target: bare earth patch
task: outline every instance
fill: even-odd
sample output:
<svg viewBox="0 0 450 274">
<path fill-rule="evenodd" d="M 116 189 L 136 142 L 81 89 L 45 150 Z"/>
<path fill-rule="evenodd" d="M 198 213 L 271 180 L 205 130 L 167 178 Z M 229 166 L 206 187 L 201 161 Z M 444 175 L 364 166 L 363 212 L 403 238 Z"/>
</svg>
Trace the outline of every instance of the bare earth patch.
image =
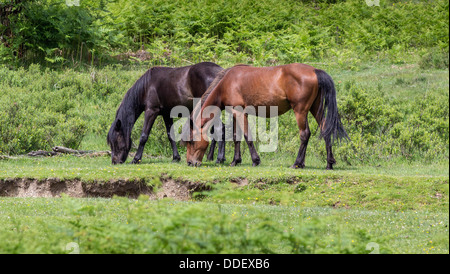
<svg viewBox="0 0 450 274">
<path fill-rule="evenodd" d="M 161 186 L 156 188 L 148 185 L 143 181 L 132 181 L 117 179 L 104 182 L 84 182 L 78 179 L 74 179 L 62 180 L 58 178 L 50 178 L 41 180 L 25 178 L 16 178 L 12 179 L 0 179 L 0 196 L 7 197 L 60 197 L 62 192 L 71 197 L 85 198 L 83 197 L 102 197 L 107 198 L 115 196 L 123 196 L 131 198 L 136 198 L 140 195 L 146 195 L 153 199 L 171 198 L 177 200 L 189 200 L 192 196 L 193 192 L 205 190 L 206 188 L 204 184 L 198 183 L 178 181 L 171 179 L 161 179 Z"/>
</svg>

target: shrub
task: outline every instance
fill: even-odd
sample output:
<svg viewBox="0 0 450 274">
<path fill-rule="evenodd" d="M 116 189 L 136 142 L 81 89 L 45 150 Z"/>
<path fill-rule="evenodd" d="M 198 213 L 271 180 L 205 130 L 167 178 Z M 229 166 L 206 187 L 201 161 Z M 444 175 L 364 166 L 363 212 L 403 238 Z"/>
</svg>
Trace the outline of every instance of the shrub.
<svg viewBox="0 0 450 274">
<path fill-rule="evenodd" d="M 449 54 L 448 49 L 446 50 L 439 49 L 437 48 L 432 48 L 434 49 L 430 49 L 427 53 L 422 56 L 419 62 L 419 64 L 420 68 L 425 69 L 429 69 L 433 68 L 438 69 L 448 69 L 449 67 Z"/>
<path fill-rule="evenodd" d="M 3 69 L 0 73 L 6 76 L 2 80 L 0 84 L 3 88 L 7 87 L 7 92 L 0 94 L 0 149 L 3 153 L 14 154 L 25 153 L 34 150 L 49 150 L 52 146 L 61 145 L 76 149 L 85 135 L 87 130 L 87 126 L 85 121 L 70 112 L 75 106 L 74 100 L 60 91 L 53 89 L 52 91 L 46 90 L 34 90 L 30 87 L 43 86 L 47 84 L 41 77 L 46 75 L 42 75 L 38 65 L 33 65 L 28 72 L 32 76 L 20 77 L 20 74 L 25 73 L 23 70 L 16 73 Z M 9 86 L 8 83 L 13 83 L 13 86 Z"/>
</svg>

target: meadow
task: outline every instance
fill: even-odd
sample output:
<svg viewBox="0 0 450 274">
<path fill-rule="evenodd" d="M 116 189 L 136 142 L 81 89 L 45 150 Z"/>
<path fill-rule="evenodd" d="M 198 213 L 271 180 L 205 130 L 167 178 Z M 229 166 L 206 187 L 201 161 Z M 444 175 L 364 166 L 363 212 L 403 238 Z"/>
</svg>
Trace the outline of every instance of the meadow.
<svg viewBox="0 0 450 274">
<path fill-rule="evenodd" d="M 9 17 L 12 28 L 0 24 L 0 31 L 16 33 L 0 43 L 0 253 L 334 253 L 393 253 L 420 254 L 449 253 L 449 126 L 448 1 L 380 1 L 380 7 L 368 6 L 362 1 L 283 1 L 283 6 L 277 1 L 144 1 L 81 1 L 81 7 L 67 7 L 61 0 L 13 2 L 22 8 Z M 296 121 L 291 111 L 278 118 L 278 149 L 273 153 L 260 153 L 261 165 L 253 168 L 247 146 L 241 143 L 243 163 L 231 168 L 233 142 L 227 143 L 225 164 L 206 162 L 199 168 L 187 167 L 184 147 L 178 145 L 182 160 L 178 163 L 171 163 L 172 153 L 161 117 L 156 120 L 139 166 L 130 164 L 112 165 L 109 156 L 58 155 L 53 157 L 28 157 L 28 152 L 60 146 L 83 150 L 110 151 L 105 137 L 124 94 L 141 75 L 152 66 L 177 66 L 188 65 L 202 61 L 213 61 L 225 68 L 239 63 L 267 66 L 296 62 L 306 63 L 326 71 L 335 81 L 339 113 L 351 141 L 335 143 L 333 147 L 337 163 L 334 170 L 326 170 L 326 150 L 314 118 L 309 118 L 312 135 L 307 149 L 305 169 L 291 169 L 300 145 Z M 97 188 L 112 190 L 81 198 L 72 197 L 47 182 L 82 184 L 82 190 Z M 132 154 L 136 151 L 143 121 L 141 116 L 132 131 Z M 114 194 L 115 184 L 131 185 L 137 182 L 137 187 Z M 171 195 L 171 191 L 181 191 L 184 196 Z M 0 0 L 0 10 L 10 2 Z"/>
<path fill-rule="evenodd" d="M 106 198 L 72 198 L 63 194 L 61 198 L 27 198 L 1 197 L 0 201 L 2 240 L 1 253 L 67 253 L 73 250 L 65 247 L 70 243 L 77 242 L 80 253 L 371 253 L 448 253 L 448 165 L 419 166 L 415 165 L 373 167 L 367 166 L 351 167 L 339 164 L 335 171 L 326 171 L 320 161 L 313 161 L 303 170 L 292 170 L 287 163 L 270 161 L 264 156 L 262 166 L 252 168 L 249 161 L 236 168 L 209 163 L 197 168 L 188 167 L 185 163 L 171 163 L 169 158 L 146 158 L 140 166 L 131 165 L 111 166 L 109 157 L 83 158 L 72 156 L 57 156 L 51 158 L 6 160 L 0 163 L 0 178 L 36 178 L 44 180 L 53 177 L 69 180 L 76 178 L 92 184 L 107 184 L 120 178 L 130 181 L 143 180 L 157 192 L 166 178 L 172 178 L 179 184 L 194 181 L 206 183 L 209 189 L 193 192 L 189 201 L 180 201 L 169 197 L 158 200 L 149 200 L 148 196 L 142 195 L 136 199 L 120 197 Z"/>
</svg>

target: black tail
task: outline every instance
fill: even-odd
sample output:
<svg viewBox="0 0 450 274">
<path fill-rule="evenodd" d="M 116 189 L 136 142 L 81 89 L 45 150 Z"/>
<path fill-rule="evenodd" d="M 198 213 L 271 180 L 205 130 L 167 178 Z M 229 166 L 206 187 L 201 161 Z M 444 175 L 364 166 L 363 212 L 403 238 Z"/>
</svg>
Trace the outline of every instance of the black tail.
<svg viewBox="0 0 450 274">
<path fill-rule="evenodd" d="M 334 83 L 331 77 L 324 71 L 319 69 L 314 69 L 318 80 L 319 90 L 319 95 L 322 99 L 319 110 L 320 116 L 321 125 L 326 124 L 321 127 L 321 132 L 320 137 L 324 138 L 325 140 L 330 139 L 332 135 L 334 139 L 345 139 L 350 140 L 342 124 L 338 111 L 336 97 L 336 92 Z"/>
</svg>

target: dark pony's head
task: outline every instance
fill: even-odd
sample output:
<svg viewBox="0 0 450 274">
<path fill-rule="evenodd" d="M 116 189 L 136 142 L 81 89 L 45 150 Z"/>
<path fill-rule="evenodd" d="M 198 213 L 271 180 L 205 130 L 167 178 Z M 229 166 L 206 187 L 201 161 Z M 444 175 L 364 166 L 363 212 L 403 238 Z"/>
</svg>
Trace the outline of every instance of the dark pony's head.
<svg viewBox="0 0 450 274">
<path fill-rule="evenodd" d="M 126 133 L 126 129 L 125 129 L 121 120 L 116 118 L 111 127 L 108 133 L 107 138 L 107 142 L 111 149 L 111 154 L 112 164 L 121 164 L 125 162 L 131 148 L 131 139 L 130 135 Z"/>
<path fill-rule="evenodd" d="M 129 153 L 132 144 L 131 137 L 131 132 L 135 122 L 143 110 L 141 99 L 142 98 L 147 86 L 151 79 L 151 69 L 138 79 L 135 83 L 128 91 L 125 95 L 116 113 L 116 117 L 110 128 L 107 137 L 107 142 L 111 149 L 111 158 L 113 164 L 121 164 L 125 162 Z"/>
</svg>

